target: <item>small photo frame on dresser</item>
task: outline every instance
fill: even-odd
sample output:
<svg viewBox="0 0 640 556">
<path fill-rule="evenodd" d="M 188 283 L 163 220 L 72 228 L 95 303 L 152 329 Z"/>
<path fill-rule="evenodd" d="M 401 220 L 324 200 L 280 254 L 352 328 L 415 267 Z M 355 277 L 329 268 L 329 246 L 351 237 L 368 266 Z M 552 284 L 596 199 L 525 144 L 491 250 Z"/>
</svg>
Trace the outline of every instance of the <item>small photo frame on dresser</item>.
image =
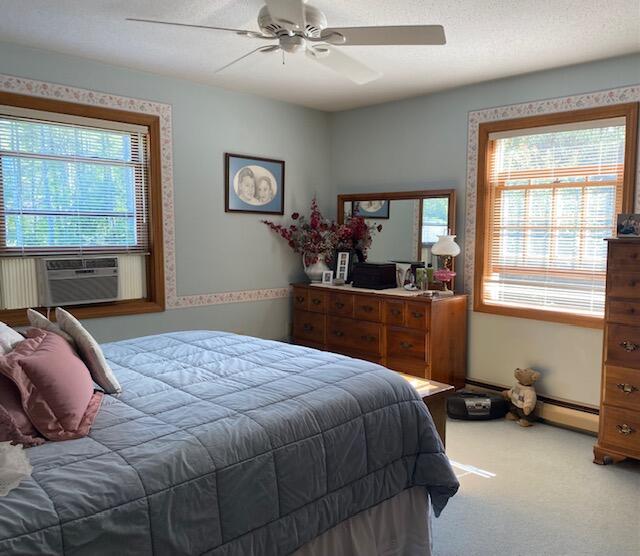
<svg viewBox="0 0 640 556">
<path fill-rule="evenodd" d="M 336 280 L 342 280 L 346 283 L 348 280 L 351 268 L 351 263 L 352 251 L 337 251 L 336 256 L 336 263 L 335 274 Z"/>
<path fill-rule="evenodd" d="M 617 238 L 634 237 L 640 237 L 640 214 L 626 214 L 618 214 L 617 219 Z"/>
<path fill-rule="evenodd" d="M 333 281 L 334 272 L 331 270 L 327 270 L 329 271 L 323 271 L 322 274 L 322 284 L 328 285 L 332 285 Z"/>
</svg>

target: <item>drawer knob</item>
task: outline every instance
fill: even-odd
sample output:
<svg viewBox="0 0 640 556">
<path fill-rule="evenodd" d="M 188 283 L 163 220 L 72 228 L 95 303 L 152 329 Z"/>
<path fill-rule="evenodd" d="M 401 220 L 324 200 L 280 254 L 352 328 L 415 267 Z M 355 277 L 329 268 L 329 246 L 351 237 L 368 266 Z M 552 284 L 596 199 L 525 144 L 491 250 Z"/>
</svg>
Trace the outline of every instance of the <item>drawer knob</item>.
<svg viewBox="0 0 640 556">
<path fill-rule="evenodd" d="M 634 391 L 638 391 L 638 388 L 633 385 L 626 383 L 619 383 L 615 385 L 618 389 L 622 390 L 623 393 L 628 395 L 629 394 L 633 393 Z"/>
<path fill-rule="evenodd" d="M 416 311 L 413 311 L 412 314 L 413 317 L 416 318 L 422 318 L 424 315 L 424 313 Z"/>
<path fill-rule="evenodd" d="M 304 323 L 303 326 L 303 330 L 308 332 L 313 330 L 314 328 L 314 326 L 312 324 L 308 323 Z"/>
<path fill-rule="evenodd" d="M 363 305 L 365 306 L 361 306 L 361 308 L 363 311 L 368 313 L 373 311 L 373 307 L 368 305 Z"/>
<path fill-rule="evenodd" d="M 304 302 L 304 297 L 302 296 L 296 296 L 296 298 L 295 298 L 298 303 L 300 303 Z"/>
<path fill-rule="evenodd" d="M 345 307 L 344 303 L 340 302 L 336 302 L 335 305 L 336 308 L 341 309 Z"/>
<path fill-rule="evenodd" d="M 636 344 L 637 343 L 626 341 L 626 340 L 619 343 L 621 344 L 619 344 L 624 350 L 628 352 L 632 352 L 638 350 L 640 347 L 640 345 Z"/>
<path fill-rule="evenodd" d="M 314 305 L 318 305 L 321 304 L 321 299 L 317 298 L 313 298 L 312 301 L 312 302 Z"/>
<path fill-rule="evenodd" d="M 401 314 L 401 310 L 399 309 L 391 309 L 391 314 L 395 316 L 397 316 Z"/>
<path fill-rule="evenodd" d="M 404 349 L 409 349 L 413 347 L 413 344 L 409 342 L 403 341 L 401 342 L 400 343 L 400 347 L 402 347 Z"/>
<path fill-rule="evenodd" d="M 339 330 L 334 330 L 333 333 L 334 336 L 339 337 L 343 337 L 345 333 Z"/>
<path fill-rule="evenodd" d="M 629 435 L 637 431 L 634 429 L 627 424 L 620 424 L 622 425 L 617 425 L 616 427 L 619 433 L 623 435 Z"/>
<path fill-rule="evenodd" d="M 375 337 L 371 335 L 363 335 L 362 334 L 361 339 L 365 341 L 372 342 L 375 340 Z"/>
</svg>

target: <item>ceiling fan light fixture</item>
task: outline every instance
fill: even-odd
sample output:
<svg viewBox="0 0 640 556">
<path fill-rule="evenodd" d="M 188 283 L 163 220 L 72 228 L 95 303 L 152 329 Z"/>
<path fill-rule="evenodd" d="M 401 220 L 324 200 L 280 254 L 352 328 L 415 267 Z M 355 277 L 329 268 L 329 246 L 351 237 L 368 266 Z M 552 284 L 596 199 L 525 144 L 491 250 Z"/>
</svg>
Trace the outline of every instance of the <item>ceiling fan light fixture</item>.
<svg viewBox="0 0 640 556">
<path fill-rule="evenodd" d="M 302 51 L 306 49 L 306 41 L 303 37 L 296 35 L 284 35 L 279 37 L 279 45 L 282 50 L 286 52 L 291 54 Z"/>
</svg>

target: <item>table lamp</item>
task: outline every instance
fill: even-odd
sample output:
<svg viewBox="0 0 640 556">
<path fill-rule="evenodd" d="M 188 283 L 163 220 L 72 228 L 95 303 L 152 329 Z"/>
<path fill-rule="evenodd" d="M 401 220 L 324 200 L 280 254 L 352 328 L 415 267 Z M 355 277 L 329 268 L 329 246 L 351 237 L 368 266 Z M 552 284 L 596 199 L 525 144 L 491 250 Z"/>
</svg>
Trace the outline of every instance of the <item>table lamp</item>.
<svg viewBox="0 0 640 556">
<path fill-rule="evenodd" d="M 443 261 L 443 267 L 435 271 L 434 277 L 443 283 L 444 290 L 442 291 L 442 295 L 453 295 L 452 291 L 448 289 L 447 285 L 457 274 L 451 270 L 452 266 L 452 259 L 460 253 L 460 248 L 455 241 L 455 235 L 443 235 L 438 237 L 438 241 L 432 246 L 431 253 L 437 256 L 442 257 Z"/>
</svg>

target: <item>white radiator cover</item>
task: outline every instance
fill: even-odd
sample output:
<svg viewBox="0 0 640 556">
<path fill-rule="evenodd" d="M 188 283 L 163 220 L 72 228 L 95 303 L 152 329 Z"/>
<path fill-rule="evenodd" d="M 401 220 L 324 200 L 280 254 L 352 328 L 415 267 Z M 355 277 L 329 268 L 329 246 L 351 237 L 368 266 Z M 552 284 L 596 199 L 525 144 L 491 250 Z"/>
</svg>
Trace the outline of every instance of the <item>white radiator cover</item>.
<svg viewBox="0 0 640 556">
<path fill-rule="evenodd" d="M 38 306 L 38 298 L 36 264 L 36 258 L 12 257 L 8 258 L 0 258 L 0 309 L 17 309 Z M 119 269 L 119 289 L 118 300 L 145 298 L 147 294 L 146 289 L 146 256 L 137 254 L 117 254 Z"/>
<path fill-rule="evenodd" d="M 2 258 L 0 261 L 0 308 L 5 309 L 16 309 L 28 307 L 33 307 L 38 305 L 37 276 L 36 271 L 36 260 L 32 258 Z"/>
</svg>

